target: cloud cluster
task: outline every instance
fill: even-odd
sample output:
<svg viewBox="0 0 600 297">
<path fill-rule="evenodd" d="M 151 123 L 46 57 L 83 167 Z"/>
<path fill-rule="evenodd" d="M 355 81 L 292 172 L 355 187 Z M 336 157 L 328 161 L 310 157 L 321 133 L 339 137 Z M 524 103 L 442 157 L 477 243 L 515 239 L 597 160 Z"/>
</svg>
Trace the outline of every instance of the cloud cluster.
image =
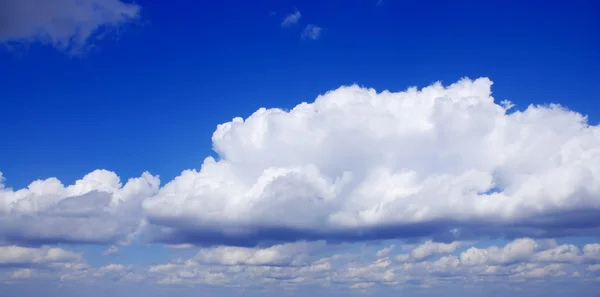
<svg viewBox="0 0 600 297">
<path fill-rule="evenodd" d="M 557 282 L 564 284 L 569 283 L 582 290 L 586 284 L 596 286 L 600 280 L 600 243 L 590 243 L 579 245 L 558 243 L 552 239 L 520 238 L 500 246 L 463 242 L 445 243 L 429 241 L 416 245 L 401 245 L 402 249 L 396 249 L 395 245 L 379 250 L 360 243 L 334 245 L 323 242 L 301 242 L 254 248 L 222 246 L 200 248 L 193 257 L 172 257 L 168 263 L 146 266 L 136 266 L 113 263 L 93 268 L 85 262 L 80 254 L 56 248 L 27 248 L 12 246 L 0 247 L 0 283 L 20 282 L 39 280 L 59 281 L 64 284 L 82 283 L 106 285 L 110 282 L 142 284 L 147 287 L 156 285 L 217 286 L 232 289 L 274 291 L 279 289 L 297 291 L 307 287 L 327 287 L 331 293 L 345 291 L 374 292 L 384 288 L 399 290 L 446 289 L 452 285 L 490 290 L 505 286 L 515 289 L 535 288 L 535 286 L 548 286 Z"/>
<path fill-rule="evenodd" d="M 428 237 L 450 244 L 432 246 L 414 254 L 422 259 L 457 248 L 451 241 L 477 238 L 481 236 L 522 237 L 552 237 L 600 234 L 600 127 L 587 124 L 585 116 L 557 105 L 535 106 L 511 113 L 511 102 L 496 102 L 491 95 L 491 80 L 483 78 L 475 80 L 464 79 L 447 87 L 437 83 L 423 89 L 411 88 L 402 92 L 381 92 L 357 86 L 342 87 L 320 96 L 312 103 L 301 103 L 289 111 L 261 108 L 246 119 L 238 118 L 218 126 L 211 139 L 219 158 L 207 157 L 199 170 L 187 170 L 160 188 L 158 177 L 146 173 L 122 185 L 116 173 L 102 170 L 94 171 L 72 185 L 65 187 L 55 178 L 33 182 L 27 189 L 13 190 L 0 185 L 0 242 L 28 244 L 62 242 L 123 243 L 138 235 L 179 247 L 191 244 L 250 246 L 302 240 L 355 241 L 388 238 Z"/>
<path fill-rule="evenodd" d="M 321 34 L 322 28 L 319 26 L 313 24 L 309 24 L 304 27 L 300 37 L 308 39 L 315 40 L 319 39 Z M 288 28 L 300 22 L 301 15 L 300 11 L 296 10 L 294 12 L 289 14 L 284 18 L 280 24 L 282 28 Z"/>
<path fill-rule="evenodd" d="M 22 42 L 27 43 L 38 42 L 50 44 L 62 50 L 77 51 L 83 48 L 94 34 L 98 33 L 99 29 L 109 27 L 116 28 L 124 23 L 129 22 L 138 18 L 140 9 L 138 5 L 124 2 L 120 0 L 55 0 L 51 1 L 39 0 L 7 0 L 0 2 L 0 43 L 13 42 Z"/>
<path fill-rule="evenodd" d="M 143 279 L 142 275 L 136 272 L 134 267 L 120 264 L 110 264 L 96 268 L 90 266 L 84 259 L 82 254 L 59 248 L 45 246 L 37 248 L 16 246 L 0 246 L 0 283 L 23 282 L 27 282 L 33 280 L 48 280 L 54 282 L 58 281 L 67 282 L 83 282 L 88 283 L 93 282 L 97 279 L 124 281 L 139 281 Z"/>
<path fill-rule="evenodd" d="M 34 248 L 17 246 L 11 246 L 0 246 L 0 282 L 5 281 L 10 281 L 27 280 L 34 278 L 62 277 L 64 275 L 68 275 L 90 269 L 81 254 L 59 248 L 47 247 Z"/>
<path fill-rule="evenodd" d="M 60 263 L 77 262 L 81 260 L 81 255 L 79 254 L 64 250 L 60 248 L 29 248 L 17 246 L 0 246 L 0 265 L 14 265 L 18 266 L 23 265 L 46 264 L 53 263 Z"/>
<path fill-rule="evenodd" d="M 25 189 L 15 190 L 4 187 L 0 174 L 0 242 L 30 245 L 64 243 L 126 243 L 134 237 L 142 221 L 141 201 L 158 192 L 160 182 L 158 177 L 145 173 L 140 177 L 130 179 L 124 186 L 115 173 L 104 170 L 97 170 L 88 174 L 74 184 L 66 187 L 56 178 L 34 181 Z"/>
<path fill-rule="evenodd" d="M 329 255 L 318 257 L 319 253 L 313 253 L 300 264 L 292 265 L 288 262 L 274 261 L 266 261 L 259 263 L 206 262 L 199 260 L 203 258 L 202 254 L 214 252 L 215 248 L 202 249 L 195 257 L 188 259 L 177 259 L 170 263 L 148 267 L 148 278 L 160 284 L 215 284 L 227 286 L 251 287 L 255 286 L 297 288 L 301 286 L 326 286 L 330 288 L 346 288 L 360 290 L 367 290 L 382 286 L 407 288 L 411 287 L 428 288 L 459 282 L 461 286 L 488 286 L 513 283 L 513 287 L 533 278 L 539 283 L 560 281 L 583 282 L 595 281 L 597 277 L 597 244 L 586 244 L 582 248 L 572 245 L 559 245 L 553 240 L 537 240 L 529 238 L 520 238 L 503 246 L 471 247 L 458 251 L 452 247 L 466 243 L 456 243 L 450 246 L 442 243 L 430 241 L 411 248 L 407 254 L 397 254 L 388 248 L 386 254 L 358 252 L 354 249 L 346 250 L 346 253 L 336 254 L 337 249 L 331 249 Z M 272 254 L 274 250 L 290 249 L 291 244 L 266 248 L 243 248 L 246 254 Z M 410 255 L 420 255 L 425 250 L 434 250 L 437 256 L 425 260 L 420 257 L 414 258 Z M 570 257 L 546 257 L 563 250 L 573 250 Z M 296 255 L 303 255 L 307 246 L 303 244 L 296 248 Z"/>
</svg>

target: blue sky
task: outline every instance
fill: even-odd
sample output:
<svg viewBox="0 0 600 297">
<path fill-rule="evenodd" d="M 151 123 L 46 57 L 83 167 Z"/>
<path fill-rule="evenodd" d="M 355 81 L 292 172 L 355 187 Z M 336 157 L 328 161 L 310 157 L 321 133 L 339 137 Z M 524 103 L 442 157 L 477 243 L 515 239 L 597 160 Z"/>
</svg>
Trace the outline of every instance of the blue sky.
<svg viewBox="0 0 600 297">
<path fill-rule="evenodd" d="M 47 7 L 32 0 L 10 1 L 0 6 L 7 21 L 0 30 L 0 122 L 4 140 L 0 146 L 0 211 L 0 247 L 6 255 L 29 255 L 0 260 L 0 291 L 22 296 L 41 288 L 53 296 L 78 296 L 82 290 L 100 287 L 118 296 L 149 288 L 155 296 L 186 295 L 209 289 L 219 296 L 295 294 L 395 294 L 399 291 L 426 297 L 448 289 L 461 295 L 481 294 L 480 285 L 495 276 L 498 296 L 513 294 L 515 280 L 523 292 L 559 296 L 556 286 L 538 286 L 536 281 L 572 283 L 584 296 L 599 288 L 600 183 L 600 106 L 595 86 L 600 79 L 600 7 L 593 1 L 546 2 L 542 1 L 337 1 L 165 1 L 61 0 Z M 424 257 L 410 256 L 415 251 L 427 250 Z M 376 254 L 394 244 L 393 250 Z"/>
</svg>

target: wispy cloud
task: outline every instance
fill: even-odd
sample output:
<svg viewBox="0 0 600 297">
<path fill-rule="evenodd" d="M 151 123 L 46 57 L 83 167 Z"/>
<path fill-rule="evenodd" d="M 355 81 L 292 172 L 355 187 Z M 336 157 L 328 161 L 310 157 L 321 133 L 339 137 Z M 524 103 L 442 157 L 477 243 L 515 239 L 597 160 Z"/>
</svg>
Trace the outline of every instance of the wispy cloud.
<svg viewBox="0 0 600 297">
<path fill-rule="evenodd" d="M 283 27 L 288 27 L 293 25 L 299 22 L 301 15 L 300 11 L 296 10 L 295 12 L 288 15 L 282 20 L 281 25 Z"/>
<path fill-rule="evenodd" d="M 310 39 L 315 40 L 319 39 L 321 34 L 322 28 L 318 26 L 311 24 L 310 24 L 306 26 L 302 33 L 302 37 Z"/>
</svg>

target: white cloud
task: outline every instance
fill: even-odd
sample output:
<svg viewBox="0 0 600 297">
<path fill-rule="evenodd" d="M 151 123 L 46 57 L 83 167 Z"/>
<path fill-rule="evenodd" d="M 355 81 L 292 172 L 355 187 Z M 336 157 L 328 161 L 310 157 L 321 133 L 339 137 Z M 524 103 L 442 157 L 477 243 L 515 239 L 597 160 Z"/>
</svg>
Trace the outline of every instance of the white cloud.
<svg viewBox="0 0 600 297">
<path fill-rule="evenodd" d="M 319 39 L 321 34 L 322 28 L 318 26 L 312 24 L 308 24 L 304 29 L 302 33 L 302 37 L 310 39 L 315 40 Z"/>
<path fill-rule="evenodd" d="M 76 275 L 85 276 L 87 272 L 90 268 L 84 259 L 82 254 L 55 247 L 41 247 L 37 248 L 17 246 L 0 246 L 0 283 L 10 281 L 15 281 L 26 282 L 32 279 L 59 279 L 69 275 Z"/>
<path fill-rule="evenodd" d="M 223 265 L 278 266 L 299 265 L 304 263 L 306 255 L 310 247 L 315 248 L 315 243 L 311 244 L 299 242 L 299 243 L 277 245 L 265 248 L 258 248 L 236 247 L 223 246 L 212 248 L 205 248 L 200 250 L 194 259 L 202 263 Z"/>
<path fill-rule="evenodd" d="M 462 243 L 457 241 L 450 243 L 438 243 L 430 240 L 418 246 L 412 250 L 410 255 L 414 259 L 418 260 L 422 260 L 436 254 L 447 254 L 455 251 Z"/>
<path fill-rule="evenodd" d="M 82 255 L 59 248 L 31 248 L 16 246 L 0 246 L 0 265 L 27 265 L 40 264 L 63 263 L 78 262 L 82 260 Z"/>
<path fill-rule="evenodd" d="M 288 27 L 295 24 L 300 20 L 301 16 L 301 15 L 300 11 L 296 10 L 295 12 L 288 15 L 282 20 L 281 25 L 283 27 Z"/>
<path fill-rule="evenodd" d="M 510 243 L 503 247 L 499 247 L 493 246 L 483 249 L 472 247 L 460 254 L 460 261 L 466 265 L 505 265 L 528 260 L 535 254 L 537 245 L 535 240 L 528 238 L 524 238 L 522 239 L 518 239 Z"/>
<path fill-rule="evenodd" d="M 377 250 L 376 256 L 379 258 L 383 257 L 387 257 L 390 253 L 394 251 L 396 247 L 394 244 L 393 244 L 388 247 L 382 249 L 378 251 Z"/>
<path fill-rule="evenodd" d="M 535 279 L 537 284 L 572 281 L 577 282 L 592 281 L 595 277 L 596 265 L 587 265 L 583 263 L 548 259 L 541 261 L 539 255 L 561 246 L 552 241 L 523 238 L 512 241 L 502 246 L 471 247 L 458 256 L 450 255 L 410 262 L 396 261 L 393 256 L 381 258 L 381 251 L 366 254 L 353 248 L 339 250 L 337 245 L 327 245 L 322 250 L 329 255 L 316 260 L 313 253 L 306 254 L 314 256 L 293 266 L 290 261 L 269 261 L 279 257 L 269 256 L 265 261 L 210 261 L 210 264 L 200 260 L 198 256 L 187 259 L 177 259 L 167 264 L 153 266 L 148 269 L 149 279 L 161 284 L 213 284 L 229 286 L 234 284 L 242 288 L 259 285 L 266 290 L 276 287 L 284 287 L 288 289 L 296 289 L 300 286 L 324 286 L 330 290 L 338 288 L 369 289 L 384 286 L 406 289 L 412 287 L 442 288 L 449 282 L 459 286 L 484 285 L 489 288 L 493 285 L 509 285 Z M 281 247 L 275 249 L 267 248 L 253 248 L 251 252 L 243 250 L 245 260 L 253 257 L 247 255 L 270 254 L 274 250 L 283 249 Z M 303 248 L 287 249 L 285 258 L 289 259 L 304 255 L 311 246 L 303 246 Z M 474 249 L 484 251 L 485 257 L 480 262 L 464 256 L 472 253 Z M 445 246 L 435 251 L 451 252 L 452 248 Z M 437 243 L 429 243 L 422 246 L 433 246 Z M 342 251 L 351 254 L 335 254 Z M 233 254 L 239 253 L 232 250 Z M 567 247 L 572 245 L 561 245 Z"/>
<path fill-rule="evenodd" d="M 474 81 L 466 79 L 446 87 L 438 83 L 421 90 L 411 88 L 404 92 L 380 92 L 355 86 L 343 87 L 320 96 L 312 103 L 303 103 L 288 111 L 261 108 L 246 119 L 238 118 L 218 126 L 211 140 L 221 159 L 207 158 L 199 171 L 187 170 L 160 189 L 159 194 L 143 201 L 154 236 L 169 242 L 180 243 L 208 240 L 212 243 L 241 241 L 249 245 L 261 240 L 331 239 L 356 240 L 373 238 L 434 235 L 455 238 L 484 235 L 545 236 L 589 233 L 592 227 L 599 227 L 600 191 L 600 128 L 587 124 L 584 116 L 555 105 L 531 106 L 524 110 L 509 113 L 490 96 L 492 81 L 483 78 Z"/>
<path fill-rule="evenodd" d="M 112 245 L 101 254 L 105 256 L 117 254 L 121 251 L 120 250 L 117 246 Z"/>
<path fill-rule="evenodd" d="M 510 113 L 491 96 L 491 81 L 483 78 L 474 81 L 465 79 L 446 87 L 438 83 L 420 90 L 411 88 L 403 92 L 380 92 L 355 86 L 343 87 L 320 96 L 312 103 L 303 103 L 288 111 L 261 108 L 246 119 L 236 118 L 217 127 L 211 141 L 220 158 L 207 157 L 199 170 L 187 170 L 160 189 L 158 177 L 146 173 L 123 184 L 115 173 L 103 170 L 95 171 L 67 187 L 56 178 L 34 181 L 26 189 L 12 190 L 0 178 L 0 244 L 96 243 L 117 244 L 130 242 L 139 235 L 177 247 L 201 244 L 251 246 L 260 243 L 274 244 L 302 240 L 352 241 L 387 238 L 428 237 L 457 240 L 481 236 L 539 236 L 593 235 L 600 225 L 600 127 L 587 124 L 584 116 L 555 105 L 535 106 Z M 412 257 L 423 259 L 433 254 L 452 251 L 457 243 L 437 244 L 415 250 Z M 548 251 L 540 259 L 567 259 L 574 250 Z M 487 257 L 485 261 L 501 262 L 494 251 L 473 250 L 471 257 Z M 586 246 L 584 259 L 600 257 L 600 247 Z M 506 251 L 506 257 L 521 257 L 519 253 Z M 248 259 L 258 259 L 250 254 Z"/>
<path fill-rule="evenodd" d="M 120 264 L 109 264 L 101 267 L 96 270 L 93 275 L 96 277 L 101 277 L 110 274 L 114 275 L 115 274 L 120 275 L 124 275 L 124 273 L 130 268 Z"/>
<path fill-rule="evenodd" d="M 138 178 L 132 178 L 123 186 L 115 173 L 104 170 L 96 170 L 66 188 L 57 178 L 33 181 L 26 189 L 14 190 L 6 187 L 0 188 L 0 242 L 37 244 L 66 242 L 83 243 L 104 243 L 130 240 L 136 233 L 142 222 L 141 201 L 157 192 L 159 187 L 159 178 L 146 173 Z"/>
<path fill-rule="evenodd" d="M 11 279 L 27 279 L 31 278 L 33 274 L 33 270 L 28 268 L 24 268 L 26 269 L 20 269 L 13 272 L 10 276 Z"/>
<path fill-rule="evenodd" d="M 0 18 L 3 22 L 0 28 L 0 42 L 23 42 L 27 43 L 36 42 L 47 43 L 64 50 L 75 51 L 81 50 L 89 41 L 91 37 L 105 27 L 116 28 L 139 17 L 140 6 L 134 4 L 126 3 L 119 0 L 55 0 L 51 1 L 37 0 L 8 0 L 0 2 Z"/>
</svg>

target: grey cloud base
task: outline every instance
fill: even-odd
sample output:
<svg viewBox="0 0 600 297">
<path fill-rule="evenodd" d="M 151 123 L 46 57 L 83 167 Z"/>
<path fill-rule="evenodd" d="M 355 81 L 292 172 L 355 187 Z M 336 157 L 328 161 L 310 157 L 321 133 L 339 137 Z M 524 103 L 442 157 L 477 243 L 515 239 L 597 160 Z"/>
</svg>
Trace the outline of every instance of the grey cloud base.
<svg viewBox="0 0 600 297">
<path fill-rule="evenodd" d="M 313 103 L 303 103 L 288 111 L 261 108 L 246 119 L 236 118 L 217 127 L 212 140 L 219 159 L 207 158 L 199 170 L 187 170 L 160 188 L 158 178 L 147 173 L 122 185 L 117 175 L 107 171 L 94 172 L 72 186 L 65 187 L 56 179 L 35 182 L 26 189 L 16 191 L 0 187 L 0 220 L 4 235 L 0 240 L 7 242 L 73 242 L 122 243 L 138 238 L 172 244 L 193 244 L 255 246 L 302 240 L 335 242 L 428 237 L 447 242 L 484 237 L 556 237 L 576 235 L 599 235 L 600 219 L 600 127 L 587 124 L 585 116 L 556 105 L 532 106 L 511 112 L 512 104 L 507 101 L 496 103 L 491 95 L 491 81 L 483 78 L 475 80 L 465 79 L 446 87 L 438 83 L 420 90 L 413 88 L 397 93 L 381 92 L 356 86 L 343 87 L 320 96 Z M 76 230 L 58 225 L 82 226 Z"/>
</svg>

